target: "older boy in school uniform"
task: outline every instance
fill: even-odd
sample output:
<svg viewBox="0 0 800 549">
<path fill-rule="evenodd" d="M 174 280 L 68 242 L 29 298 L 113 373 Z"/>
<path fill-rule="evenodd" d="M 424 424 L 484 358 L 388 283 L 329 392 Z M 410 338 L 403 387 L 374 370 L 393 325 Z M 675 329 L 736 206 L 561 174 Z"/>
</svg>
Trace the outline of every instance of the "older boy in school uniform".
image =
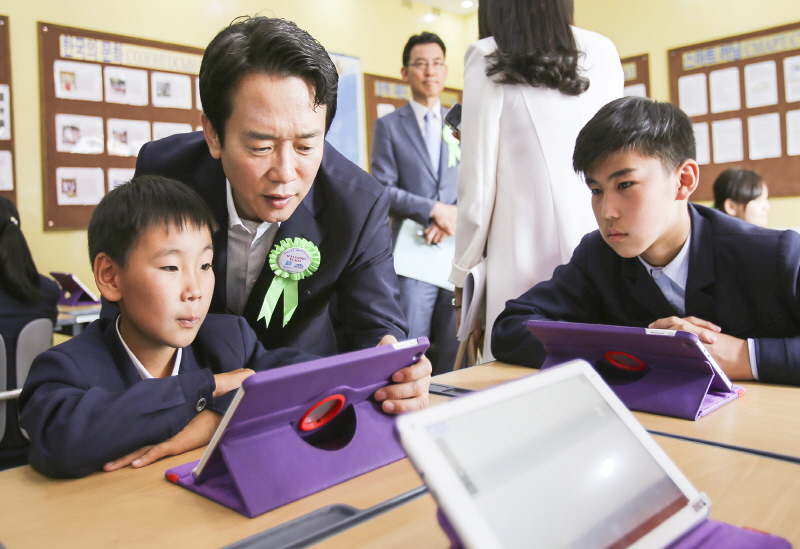
<svg viewBox="0 0 800 549">
<path fill-rule="evenodd" d="M 800 385 L 800 234 L 760 228 L 708 208 L 687 202 L 698 185 L 699 176 L 692 125 L 686 115 L 673 105 L 630 96 L 607 104 L 588 122 L 577 138 L 573 161 L 574 169 L 585 176 L 599 230 L 585 236 L 568 264 L 558 267 L 550 280 L 537 285 L 517 299 L 508 301 L 492 333 L 492 350 L 498 360 L 539 367 L 546 356 L 542 344 L 525 329 L 525 320 L 536 319 L 683 330 L 695 333 L 731 379 Z"/>
<path fill-rule="evenodd" d="M 143 176 L 108 193 L 94 211 L 88 230 L 89 250 L 97 286 L 107 300 L 118 303 L 120 314 L 114 319 L 99 319 L 80 335 L 40 355 L 35 359 L 20 398 L 20 424 L 31 438 L 30 464 L 42 473 L 56 477 L 79 477 L 101 469 L 112 471 L 128 465 L 140 468 L 162 457 L 181 453 L 208 443 L 235 391 L 253 372 L 316 358 L 299 350 L 287 348 L 266 352 L 245 320 L 231 315 L 206 315 L 214 287 L 212 232 L 218 227 L 209 208 L 194 191 L 179 182 L 156 176 Z M 384 401 L 386 391 L 375 396 Z"/>
</svg>

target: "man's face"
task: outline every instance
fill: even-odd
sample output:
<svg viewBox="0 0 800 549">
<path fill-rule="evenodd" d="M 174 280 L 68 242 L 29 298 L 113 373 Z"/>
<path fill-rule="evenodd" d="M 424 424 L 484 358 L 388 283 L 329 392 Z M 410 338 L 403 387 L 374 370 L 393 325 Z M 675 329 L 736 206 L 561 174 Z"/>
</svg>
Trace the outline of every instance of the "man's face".
<svg viewBox="0 0 800 549">
<path fill-rule="evenodd" d="M 314 88 L 299 77 L 278 77 L 262 73 L 253 73 L 244 76 L 232 92 L 232 112 L 225 124 L 224 146 L 220 145 L 218 135 L 207 119 L 203 117 L 204 132 L 212 157 L 221 159 L 225 173 L 231 185 L 234 203 L 240 218 L 256 221 L 280 222 L 288 219 L 309 191 L 318 171 L 323 156 L 326 114 L 326 106 L 314 106 Z"/>
<path fill-rule="evenodd" d="M 602 237 L 618 255 L 628 258 L 640 255 L 651 264 L 659 266 L 661 258 L 675 256 L 687 237 L 679 228 L 682 215 L 688 217 L 685 203 L 681 201 L 685 196 L 686 189 L 681 186 L 681 175 L 689 160 L 674 170 L 667 170 L 660 159 L 644 156 L 634 151 L 612 153 L 592 164 L 586 174 L 586 181 L 592 193 L 592 206 Z"/>
<path fill-rule="evenodd" d="M 166 226 L 160 225 L 144 231 L 129 255 L 126 268 L 115 267 L 116 290 L 119 294 L 110 297 L 118 299 L 121 313 L 120 331 L 128 347 L 140 358 L 186 346 L 192 343 L 208 311 L 214 287 L 214 274 L 211 268 L 213 253 L 211 235 L 208 228 Z"/>
<path fill-rule="evenodd" d="M 409 66 L 401 68 L 401 74 L 404 81 L 410 85 L 413 98 L 417 101 L 424 104 L 427 100 L 438 98 L 444 88 L 447 75 L 447 68 L 442 47 L 435 43 L 419 44 L 410 49 Z"/>
</svg>

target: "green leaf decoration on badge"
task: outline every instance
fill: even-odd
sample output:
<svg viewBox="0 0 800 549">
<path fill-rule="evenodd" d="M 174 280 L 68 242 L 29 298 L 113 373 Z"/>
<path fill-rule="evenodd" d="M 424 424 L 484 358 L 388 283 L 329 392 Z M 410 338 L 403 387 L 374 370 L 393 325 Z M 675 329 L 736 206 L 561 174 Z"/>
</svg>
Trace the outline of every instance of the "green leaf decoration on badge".
<svg viewBox="0 0 800 549">
<path fill-rule="evenodd" d="M 443 140 L 447 146 L 448 157 L 447 164 L 448 167 L 454 167 L 461 159 L 460 141 L 452 134 L 452 130 L 447 126 L 444 126 L 442 136 Z"/>
<path fill-rule="evenodd" d="M 293 315 L 298 305 L 298 281 L 311 276 L 320 267 L 320 252 L 316 245 L 306 239 L 297 237 L 284 239 L 271 250 L 268 257 L 269 265 L 275 276 L 267 291 L 257 321 L 264 317 L 268 326 L 281 294 L 284 294 L 283 326 L 285 327 Z"/>
</svg>

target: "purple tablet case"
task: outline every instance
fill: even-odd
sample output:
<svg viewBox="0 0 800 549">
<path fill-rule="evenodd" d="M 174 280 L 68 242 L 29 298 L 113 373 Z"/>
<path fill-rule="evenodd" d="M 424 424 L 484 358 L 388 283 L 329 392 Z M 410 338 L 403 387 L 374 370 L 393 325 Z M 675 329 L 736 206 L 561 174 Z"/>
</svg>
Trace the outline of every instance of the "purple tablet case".
<svg viewBox="0 0 800 549">
<path fill-rule="evenodd" d="M 713 520 L 705 520 L 683 537 L 668 547 L 670 549 L 791 549 L 791 543 L 784 538 L 750 529 L 737 527 L 729 524 Z M 436 514 L 440 526 L 451 542 L 451 549 L 465 549 L 463 545 L 443 512 L 439 509 Z"/>
<path fill-rule="evenodd" d="M 81 305 L 100 304 L 100 300 L 95 300 L 86 287 L 71 273 L 50 272 L 51 276 L 58 282 L 62 289 L 60 298 L 58 303 L 62 305 L 73 306 Z"/>
<path fill-rule="evenodd" d="M 196 479 L 191 472 L 200 461 L 194 461 L 165 471 L 167 479 L 251 518 L 405 457 L 405 453 L 393 433 L 394 417 L 383 412 L 372 396 L 376 390 L 390 382 L 393 373 L 416 362 L 429 346 L 426 337 L 393 345 L 386 345 L 261 372 L 246 379 L 243 384 L 244 394 L 232 414 L 202 472 Z M 322 400 L 333 395 L 343 395 L 345 404 L 334 418 L 319 428 L 304 432 L 299 429 L 300 418 Z"/>
<path fill-rule="evenodd" d="M 526 323 L 527 327 L 543 344 L 548 356 L 542 368 L 547 368 L 575 359 L 584 359 L 594 367 L 628 408 L 632 410 L 695 420 L 743 394 L 744 388 L 734 385 L 728 387 L 723 379 L 717 374 L 696 335 L 682 331 L 649 330 L 642 328 L 532 320 Z M 618 367 L 606 359 L 608 352 L 625 354 L 640 360 L 644 367 L 640 370 L 633 371 Z"/>
</svg>

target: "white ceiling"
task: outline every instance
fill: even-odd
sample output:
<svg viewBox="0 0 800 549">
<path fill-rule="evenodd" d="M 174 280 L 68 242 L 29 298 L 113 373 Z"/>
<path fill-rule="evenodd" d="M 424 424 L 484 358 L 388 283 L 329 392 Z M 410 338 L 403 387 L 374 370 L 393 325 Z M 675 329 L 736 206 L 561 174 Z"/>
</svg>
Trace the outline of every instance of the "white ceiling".
<svg viewBox="0 0 800 549">
<path fill-rule="evenodd" d="M 461 5 L 462 0 L 414 0 L 415 2 L 433 7 L 435 7 L 453 14 L 460 15 L 465 15 L 473 13 L 477 11 L 478 0 L 473 0 L 473 7 L 469 8 L 462 8 Z"/>
</svg>

